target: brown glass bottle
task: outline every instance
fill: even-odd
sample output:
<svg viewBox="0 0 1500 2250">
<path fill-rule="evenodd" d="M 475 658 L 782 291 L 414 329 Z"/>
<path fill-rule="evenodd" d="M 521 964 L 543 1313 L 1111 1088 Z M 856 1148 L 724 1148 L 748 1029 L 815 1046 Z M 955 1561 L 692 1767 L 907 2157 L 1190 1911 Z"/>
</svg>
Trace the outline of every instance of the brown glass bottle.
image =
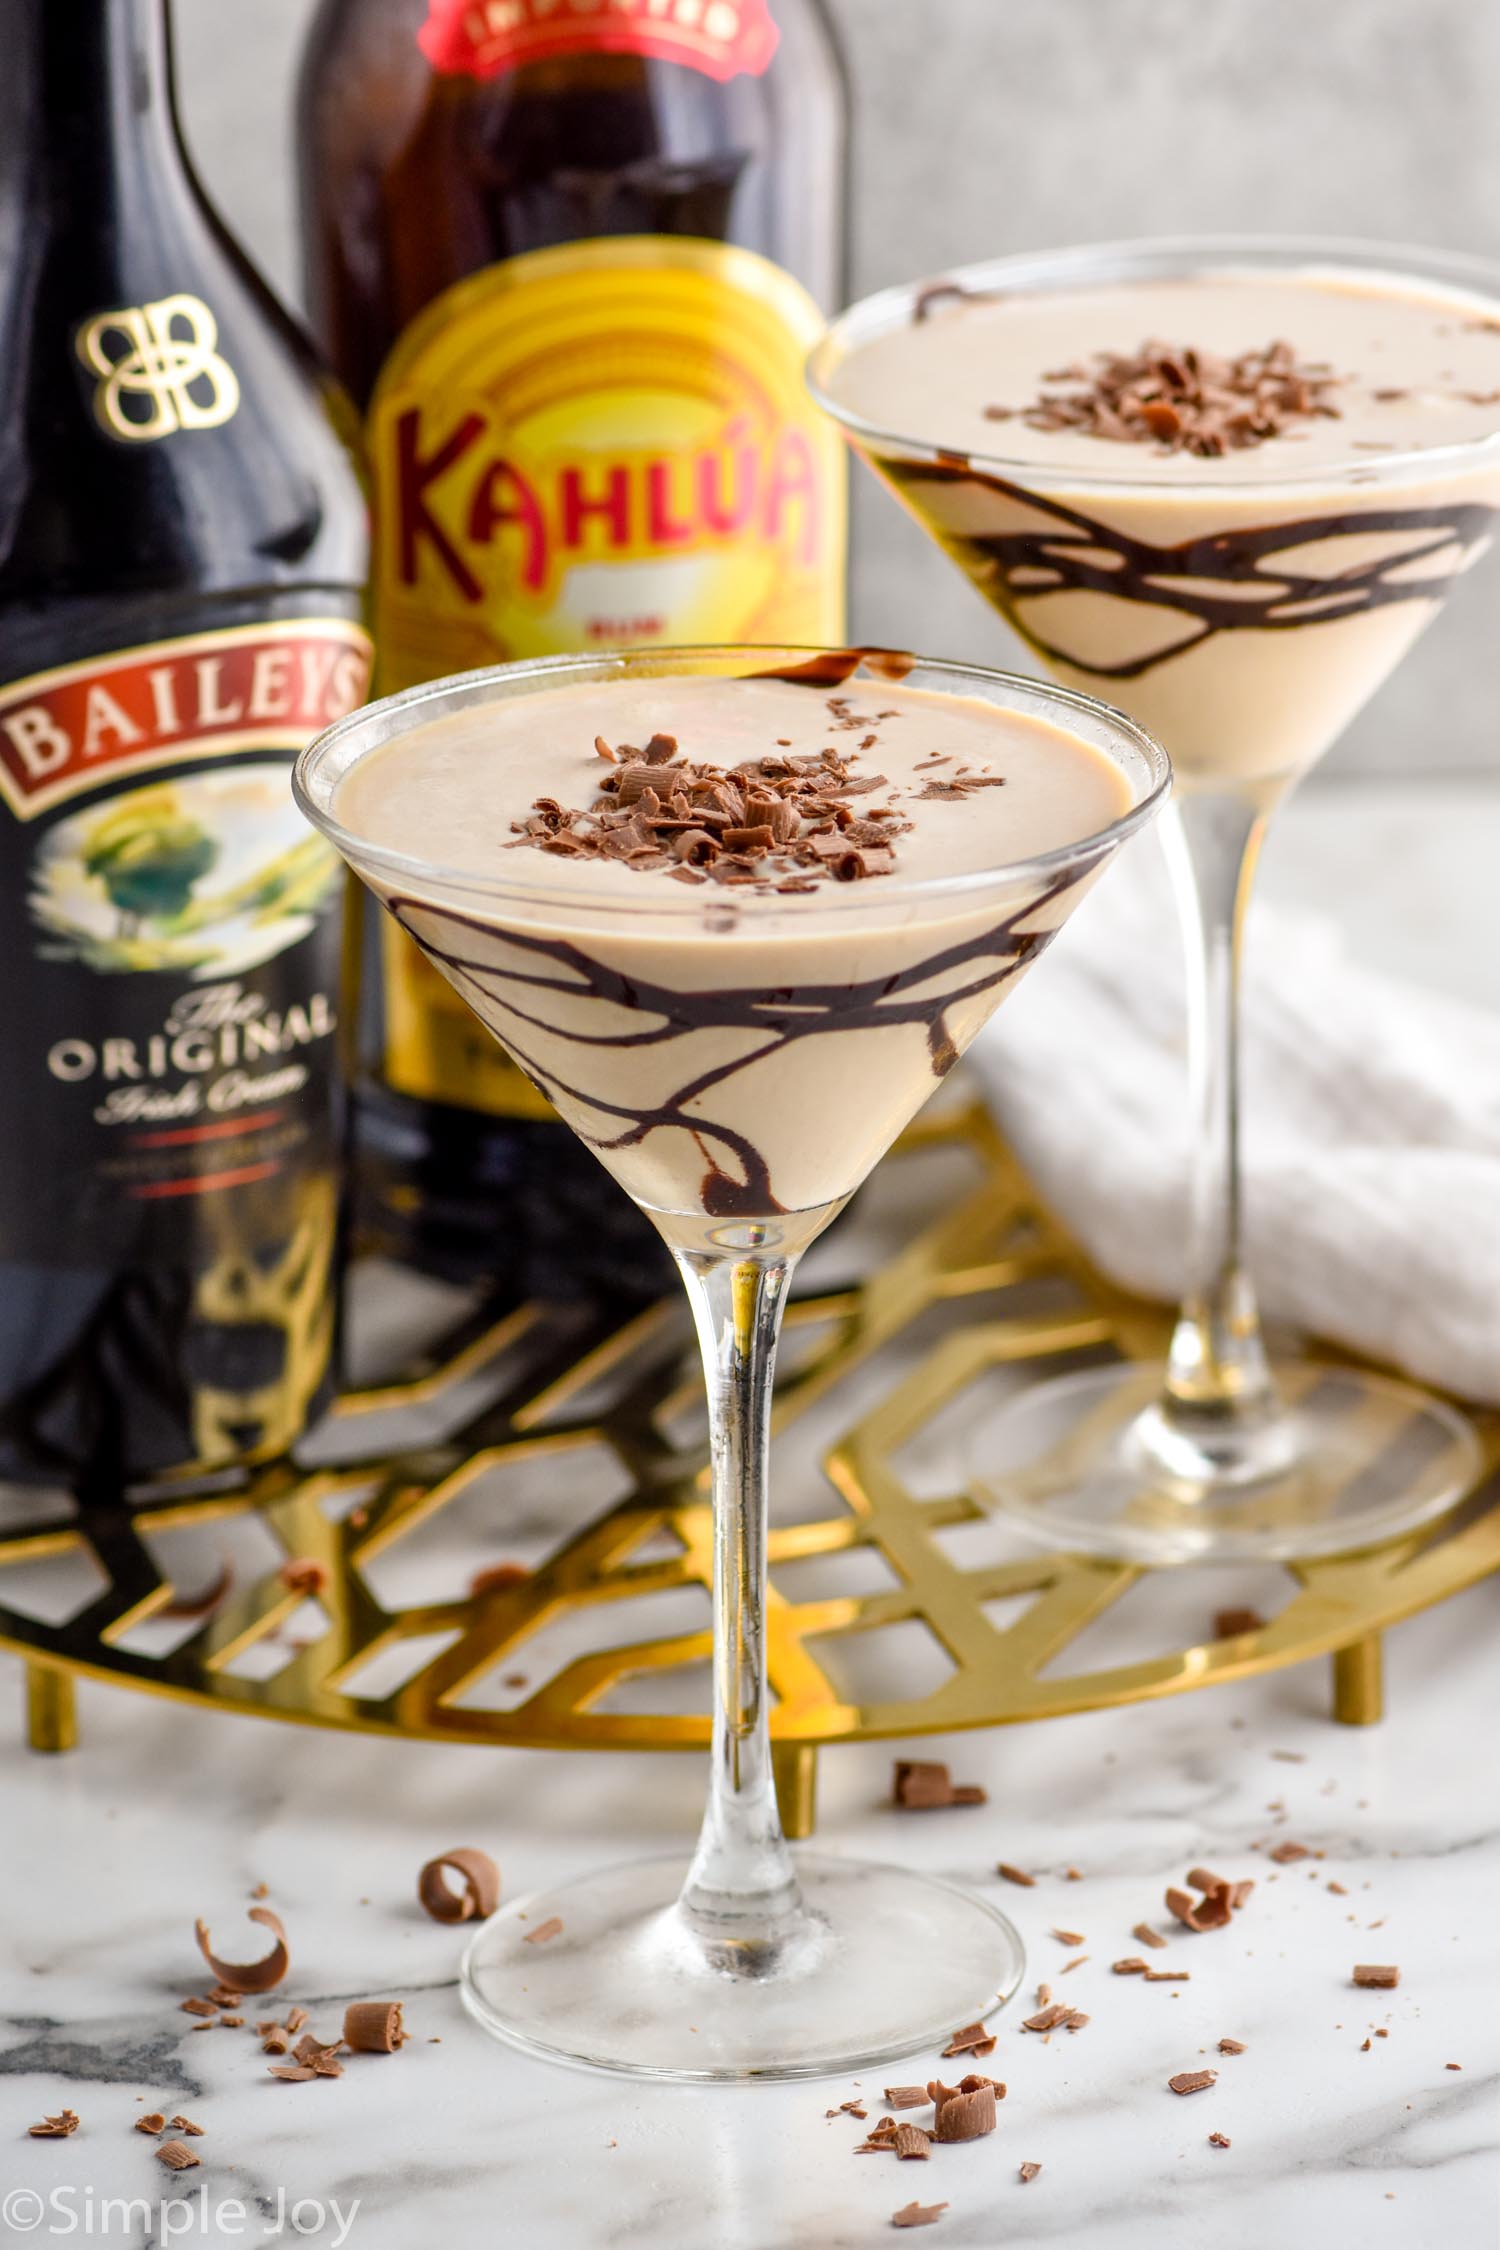
<svg viewBox="0 0 1500 2250">
<path fill-rule="evenodd" d="M 361 620 L 368 529 L 358 473 L 309 345 L 276 306 L 205 203 L 177 137 L 164 0 L 12 0 L 0 88 L 0 1229 L 0 1477 L 59 1482 L 100 1500 L 161 1475 L 219 1477 L 286 1451 L 327 1394 L 333 1321 L 339 1094 L 336 1030 L 341 908 L 337 863 L 294 813 L 288 779 L 295 747 L 364 695 L 370 648 Z"/>
<path fill-rule="evenodd" d="M 307 289 L 315 331 L 365 413 L 375 499 L 377 683 L 383 692 L 488 663 L 579 648 L 724 640 L 835 642 L 843 631 L 844 459 L 804 398 L 800 361 L 842 284 L 846 104 L 842 74 L 821 0 L 323 0 L 306 57 L 300 112 Z M 398 932 L 367 928 L 361 954 L 357 1162 L 366 1239 L 443 1273 L 494 1279 L 518 1294 L 654 1288 L 663 1270 L 657 1239 Z"/>
</svg>

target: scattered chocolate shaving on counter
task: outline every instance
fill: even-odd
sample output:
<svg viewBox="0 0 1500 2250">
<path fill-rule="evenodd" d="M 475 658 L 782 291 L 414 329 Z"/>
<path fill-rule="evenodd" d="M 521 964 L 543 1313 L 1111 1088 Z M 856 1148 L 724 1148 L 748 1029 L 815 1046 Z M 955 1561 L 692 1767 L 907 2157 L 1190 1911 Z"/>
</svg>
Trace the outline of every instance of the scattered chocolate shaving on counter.
<svg viewBox="0 0 1500 2250">
<path fill-rule="evenodd" d="M 1127 1975 L 1144 1974 L 1147 1966 L 1144 1960 L 1138 1957 L 1125 1957 L 1112 1963 L 1112 1973 L 1116 1975 Z"/>
<path fill-rule="evenodd" d="M 217 1983 L 207 1997 L 212 2004 L 221 2008 L 233 2008 L 238 2006 L 243 1997 L 242 1993 Z"/>
<path fill-rule="evenodd" d="M 1170 1886 L 1165 1893 L 1165 1902 L 1169 1911 L 1188 1929 L 1201 1934 L 1227 1925 L 1231 1917 L 1229 1887 L 1225 1885 L 1195 1899 L 1188 1891 Z"/>
<path fill-rule="evenodd" d="M 268 2067 L 268 2074 L 284 2082 L 310 2082 L 319 2074 L 310 2067 L 300 2064 L 273 2064 Z"/>
<path fill-rule="evenodd" d="M 1167 2081 L 1169 2089 L 1179 2096 L 1190 2095 L 1208 2089 L 1216 2083 L 1218 2073 L 1213 2068 L 1178 2073 Z"/>
<path fill-rule="evenodd" d="M 968 2053 L 983 2057 L 992 2052 L 997 2044 L 997 2036 L 989 2032 L 984 2023 L 977 2022 L 954 2031 L 942 2054 L 945 2059 Z"/>
<path fill-rule="evenodd" d="M 892 2214 L 891 2224 L 898 2228 L 908 2228 L 935 2224 L 940 2215 L 949 2207 L 947 2201 L 925 2206 L 913 2200 Z"/>
<path fill-rule="evenodd" d="M 859 2100 L 848 2100 L 839 2105 L 837 2110 L 828 2114 L 832 2115 L 849 2114 L 862 2122 L 867 2116 L 867 2109 Z"/>
<path fill-rule="evenodd" d="M 1169 1981 L 1190 1981 L 1190 1972 L 1184 1970 L 1173 1972 L 1152 1970 L 1147 1966 L 1143 1972 L 1143 1981 L 1149 1983 Z"/>
<path fill-rule="evenodd" d="M 1023 2161 L 1019 2167 L 1019 2179 L 1022 2184 L 1030 2184 L 1040 2173 L 1043 2167 L 1040 2163 L 1032 2161 Z"/>
<path fill-rule="evenodd" d="M 134 2129 L 142 2133 L 154 2135 L 164 2131 L 167 2122 L 164 2112 L 148 2112 L 134 2120 Z"/>
<path fill-rule="evenodd" d="M 901 1809 L 943 1809 L 958 1805 L 980 1805 L 987 1802 L 986 1791 L 976 1785 L 954 1786 L 947 1764 L 935 1761 L 900 1761 L 894 1762 L 892 1802 Z"/>
<path fill-rule="evenodd" d="M 1133 1926 L 1131 1933 L 1139 1942 L 1149 1947 L 1158 1949 L 1165 1948 L 1170 1941 L 1145 1921 Z"/>
<path fill-rule="evenodd" d="M 1037 2005 L 1043 2007 L 1049 2005 L 1052 1999 L 1051 1985 L 1045 1981 L 1038 1984 L 1036 1993 Z"/>
<path fill-rule="evenodd" d="M 1029 1888 L 1036 1886 L 1036 1878 L 1024 1870 L 1008 1863 L 997 1863 L 996 1873 L 1001 1877 L 1016 1886 Z"/>
<path fill-rule="evenodd" d="M 883 2098 L 890 2108 L 899 2110 L 924 2106 L 931 2098 L 930 2091 L 923 2085 L 905 2085 L 885 2088 Z"/>
<path fill-rule="evenodd" d="M 499 1904 L 501 1884 L 500 1870 L 490 1855 L 476 1848 L 458 1847 L 442 1853 L 425 1863 L 418 1876 L 418 1897 L 425 1911 L 436 1921 L 456 1924 L 472 1918 L 487 1918 Z M 461 1894 L 453 1892 L 445 1879 L 445 1872 L 450 1870 L 460 1877 L 464 1886 Z"/>
<path fill-rule="evenodd" d="M 929 2161 L 931 2152 L 931 2139 L 925 2131 L 910 2123 L 902 2122 L 895 2127 L 892 2137 L 892 2147 L 898 2160 L 920 2159 Z M 939 2130 L 939 2138 L 943 2137 Z"/>
<path fill-rule="evenodd" d="M 1372 2043 L 1369 2037 L 1366 2037 L 1361 2044 L 1360 2051 L 1366 2053 L 1372 2051 Z"/>
<path fill-rule="evenodd" d="M 1053 1925 L 1049 1933 L 1064 1946 L 1070 1949 L 1075 1949 L 1086 1942 L 1085 1935 Z"/>
<path fill-rule="evenodd" d="M 172 2126 L 180 2132 L 191 2137 L 202 2137 L 206 2129 L 183 2114 L 176 2114 L 171 2120 Z"/>
<path fill-rule="evenodd" d="M 996 2103 L 993 2087 L 982 2083 L 967 2092 L 960 2090 L 938 2104 L 935 2119 L 935 2140 L 944 2144 L 969 2141 L 984 2137 L 995 2130 L 997 2120 Z"/>
<path fill-rule="evenodd" d="M 303 2008 L 294 2005 L 289 2011 L 284 2020 L 284 2027 L 287 2032 L 294 2035 L 301 2030 L 308 2020 L 308 2012 Z"/>
<path fill-rule="evenodd" d="M 343 2041 L 351 2051 L 367 2053 L 392 2053 L 398 2050 L 407 2037 L 403 2027 L 403 2003 L 375 2001 L 350 2004 L 346 2009 L 343 2022 Z"/>
<path fill-rule="evenodd" d="M 552 1915 L 528 1932 L 523 1941 L 529 1945 L 539 1945 L 549 1942 L 563 1932 L 564 1924 L 561 1918 Z"/>
<path fill-rule="evenodd" d="M 1077 1867 L 1070 1865 L 1064 1871 L 1064 1879 L 1071 1882 L 1084 1880 L 1083 1871 Z"/>
<path fill-rule="evenodd" d="M 1400 1980 L 1400 1968 L 1394 1965 L 1382 1965 L 1360 1964 L 1353 1968 L 1353 1982 L 1357 1987 L 1386 1989 L 1396 1987 Z"/>
<path fill-rule="evenodd" d="M 214 2003 L 201 1997 L 191 1997 L 180 2003 L 181 2012 L 186 2012 L 195 2016 L 215 2018 L 219 2011 Z"/>
<path fill-rule="evenodd" d="M 1330 1893 L 1339 1896 L 1349 1896 L 1346 1886 L 1334 1879 L 1330 1879 L 1325 1886 Z"/>
<path fill-rule="evenodd" d="M 291 1558 L 283 1564 L 277 1574 L 280 1583 L 289 1590 L 308 1596 L 316 1596 L 326 1588 L 329 1574 L 325 1564 L 310 1558 Z"/>
<path fill-rule="evenodd" d="M 246 2019 L 239 2014 L 224 2014 L 219 2020 L 219 2028 L 242 2028 Z"/>
<path fill-rule="evenodd" d="M 1454 2062 L 1449 2062 L 1443 2066 L 1446 2070 L 1454 2072 L 1461 2072 L 1463 2067 L 1460 2063 Z"/>
<path fill-rule="evenodd" d="M 1267 1855 L 1277 1865 L 1292 1864 L 1312 1856 L 1309 1848 L 1288 1838 L 1279 1844 Z"/>
<path fill-rule="evenodd" d="M 278 1916 L 266 1906 L 255 1905 L 248 1910 L 248 1919 L 271 1932 L 275 1941 L 272 1952 L 259 1961 L 238 1965 L 222 1963 L 212 1952 L 208 1927 L 201 1918 L 195 1922 L 194 1929 L 200 1952 L 220 1983 L 240 1994 L 257 1994 L 270 1990 L 284 1980 L 290 1968 L 290 1958 L 284 1928 Z"/>
<path fill-rule="evenodd" d="M 1230 1887 L 1230 1902 L 1232 1910 L 1238 1911 L 1245 1905 L 1255 1888 L 1255 1879 L 1245 1878 L 1232 1883 Z"/>
<path fill-rule="evenodd" d="M 1226 2036 L 1220 2038 L 1217 2044 L 1219 2052 L 1226 2055 L 1238 2055 L 1247 2051 L 1246 2043 L 1234 2038 Z"/>
<path fill-rule="evenodd" d="M 177 2140 L 168 2140 L 159 2144 L 154 2153 L 157 2160 L 173 2172 L 179 2172 L 198 2167 L 202 2160 L 182 2142 Z"/>
<path fill-rule="evenodd" d="M 1340 417 L 1329 395 L 1340 380 L 1326 363 L 1299 362 L 1292 345 L 1280 339 L 1232 357 L 1149 339 L 1134 354 L 1094 353 L 1089 361 L 1050 372 L 1042 380 L 1075 387 L 1043 391 L 1034 402 L 1015 411 L 1030 428 L 1048 432 L 1067 430 L 1112 442 L 1154 444 L 1164 453 L 1186 452 L 1206 459 L 1260 445 L 1309 420 Z"/>
<path fill-rule="evenodd" d="M 1270 1753 L 1272 1759 L 1282 1762 L 1299 1764 L 1307 1762 L 1307 1754 L 1285 1749 L 1273 1749 Z"/>
<path fill-rule="evenodd" d="M 1085 1954 L 1080 1954 L 1064 1963 L 1059 1973 L 1066 1974 L 1085 1964 L 1091 1958 Z"/>
<path fill-rule="evenodd" d="M 1073 2012 L 1062 2003 L 1050 2003 L 1023 2021 L 1021 2028 L 1027 2031 L 1046 2033 L 1062 2025 Z"/>
<path fill-rule="evenodd" d="M 1230 2139 L 1220 2132 L 1213 2132 L 1208 2135 L 1209 2145 L 1223 2149 L 1229 2149 L 1231 2145 Z"/>
<path fill-rule="evenodd" d="M 192 1620 L 206 1617 L 219 1607 L 232 1588 L 234 1577 L 232 1566 L 226 1561 L 210 1585 L 197 1594 L 185 1594 L 174 1591 L 171 1599 L 153 1613 L 156 1619 Z"/>
<path fill-rule="evenodd" d="M 259 1882 L 253 1888 L 249 1894 L 253 1900 L 262 1900 L 269 1896 L 269 1886 L 264 1882 Z"/>
<path fill-rule="evenodd" d="M 1264 1628 L 1266 1621 L 1256 1609 L 1247 1606 L 1237 1607 L 1220 1608 L 1215 1614 L 1213 1622 L 1214 1638 L 1219 1639 L 1232 1638 Z"/>
<path fill-rule="evenodd" d="M 28 2127 L 28 2138 L 66 2138 L 78 2130 L 81 2122 L 79 2114 L 69 2108 L 65 2108 L 58 2113 L 45 2116 L 42 2121 Z"/>
</svg>

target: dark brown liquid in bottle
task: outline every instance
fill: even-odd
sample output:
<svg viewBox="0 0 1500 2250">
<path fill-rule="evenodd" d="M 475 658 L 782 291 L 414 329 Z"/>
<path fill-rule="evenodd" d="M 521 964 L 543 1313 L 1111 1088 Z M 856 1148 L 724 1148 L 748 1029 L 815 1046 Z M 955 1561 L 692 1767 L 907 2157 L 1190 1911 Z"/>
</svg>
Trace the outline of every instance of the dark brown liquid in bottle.
<svg viewBox="0 0 1500 2250">
<path fill-rule="evenodd" d="M 307 290 L 315 329 L 346 385 L 365 406 L 393 349 L 415 318 L 457 282 L 530 251 L 616 236 L 678 237 L 747 247 L 789 272 L 827 310 L 842 296 L 846 101 L 842 73 L 820 0 L 771 0 L 780 42 L 768 69 L 719 82 L 697 69 L 650 54 L 589 52 L 538 60 L 489 78 L 433 72 L 418 44 L 429 0 L 325 0 L 309 45 L 300 109 Z M 365 1242 L 459 1279 L 501 1280 L 501 1294 L 649 1293 L 667 1273 L 656 1236 L 561 1124 L 411 1096 L 388 1082 L 378 945 L 367 936 L 359 1010 L 362 1065 L 356 1098 L 358 1201 Z"/>
</svg>

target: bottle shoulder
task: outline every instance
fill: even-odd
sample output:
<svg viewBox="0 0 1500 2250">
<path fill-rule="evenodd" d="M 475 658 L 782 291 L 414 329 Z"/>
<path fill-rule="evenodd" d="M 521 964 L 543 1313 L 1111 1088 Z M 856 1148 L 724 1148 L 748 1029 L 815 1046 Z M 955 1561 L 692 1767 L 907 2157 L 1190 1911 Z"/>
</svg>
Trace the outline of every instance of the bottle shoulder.
<svg viewBox="0 0 1500 2250">
<path fill-rule="evenodd" d="M 0 556 L 0 602 L 78 599 L 108 590 L 143 599 L 184 587 L 216 592 L 245 584 L 360 583 L 367 560 L 366 510 L 353 441 L 353 419 L 302 332 L 276 302 L 185 176 L 123 189 L 80 247 L 76 230 L 55 213 L 42 215 L 0 295 Z"/>
</svg>

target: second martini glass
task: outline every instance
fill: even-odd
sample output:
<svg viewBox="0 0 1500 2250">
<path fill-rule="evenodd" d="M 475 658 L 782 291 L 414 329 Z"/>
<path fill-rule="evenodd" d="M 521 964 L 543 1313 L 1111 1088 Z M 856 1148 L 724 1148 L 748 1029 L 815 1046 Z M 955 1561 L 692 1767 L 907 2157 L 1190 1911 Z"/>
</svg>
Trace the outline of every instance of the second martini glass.
<svg viewBox="0 0 1500 2250">
<path fill-rule="evenodd" d="M 1058 1545 L 1152 1563 L 1311 1555 L 1388 1539 L 1448 1507 L 1473 1481 L 1479 1453 L 1464 1418 L 1428 1394 L 1370 1371 L 1268 1356 L 1242 1246 L 1238 1001 L 1244 911 L 1269 814 L 1387 675 L 1490 540 L 1500 499 L 1500 276 L 1477 263 L 1333 242 L 1213 238 L 1092 247 L 1004 259 L 874 297 L 842 316 L 811 360 L 811 386 L 859 450 L 1057 676 L 1113 700 L 1156 732 L 1172 755 L 1179 791 L 1163 828 L 1187 942 L 1194 1147 L 1185 1294 L 1164 1368 L 1113 1363 L 1039 1383 L 992 1414 L 976 1451 L 979 1486 L 996 1507 Z M 1147 396 L 1185 396 L 1212 353 L 1216 383 L 1290 405 L 1286 429 L 1197 452 L 1157 441 L 1179 411 L 1129 398 L 1131 368 Z"/>
<path fill-rule="evenodd" d="M 306 751 L 297 768 L 298 801 L 658 1226 L 681 1268 L 702 1348 L 710 1411 L 714 1634 L 711 1796 L 694 1856 L 605 1869 L 504 1907 L 472 1941 L 463 1973 L 467 2005 L 500 2038 L 554 2058 L 657 2078 L 726 2079 L 830 2074 L 941 2042 L 1015 1989 L 1023 1957 L 1013 1928 L 986 1900 L 905 1870 L 789 1851 L 779 1823 L 770 1756 L 765 1635 L 769 1413 L 776 1339 L 794 1267 L 1114 853 L 1166 796 L 1167 760 L 1136 726 L 1083 697 L 997 673 L 854 653 L 724 649 L 540 660 L 414 690 L 349 717 Z M 833 857 L 841 879 L 705 878 L 710 839 L 660 809 L 675 796 L 678 727 L 697 768 L 698 819 L 717 819 L 734 852 L 799 832 Z M 634 813 L 611 864 L 512 841 L 512 825 L 556 842 L 566 805 L 586 804 L 606 778 Z M 665 853 L 635 832 L 646 812 L 673 849 Z M 648 747 L 602 764 L 625 734 Z M 634 847 L 651 871 L 620 864 Z"/>
</svg>

